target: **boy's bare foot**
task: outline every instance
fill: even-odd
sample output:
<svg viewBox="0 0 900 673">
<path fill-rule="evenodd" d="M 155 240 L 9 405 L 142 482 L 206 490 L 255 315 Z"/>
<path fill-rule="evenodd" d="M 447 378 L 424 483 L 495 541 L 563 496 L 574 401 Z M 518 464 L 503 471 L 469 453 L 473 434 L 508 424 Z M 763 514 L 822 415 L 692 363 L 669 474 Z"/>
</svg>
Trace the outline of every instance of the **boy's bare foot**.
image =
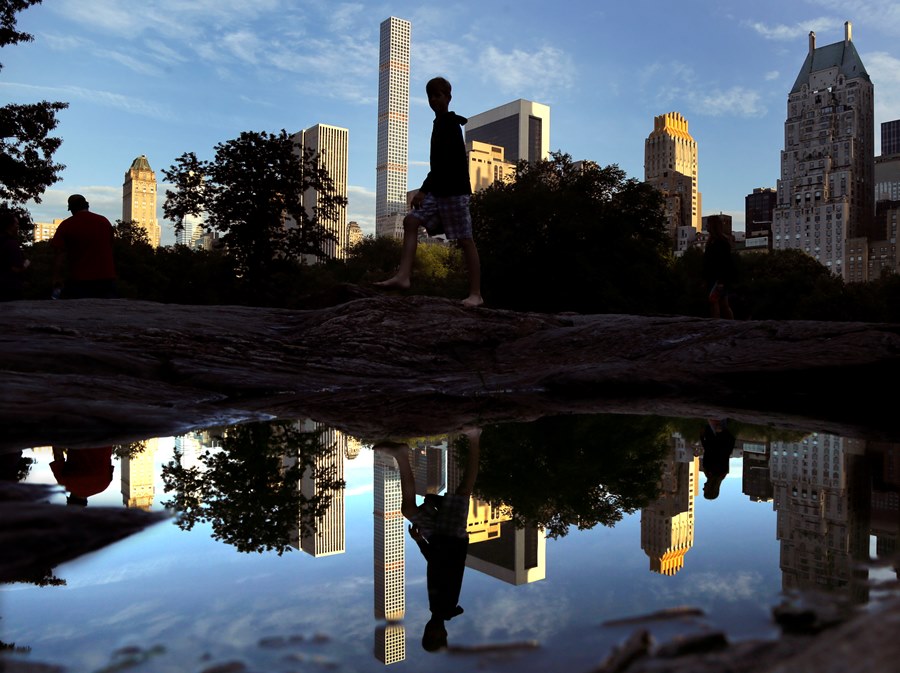
<svg viewBox="0 0 900 673">
<path fill-rule="evenodd" d="M 373 283 L 374 286 L 386 289 L 395 289 L 408 290 L 410 287 L 410 280 L 395 276 L 387 280 Z"/>
<path fill-rule="evenodd" d="M 477 307 L 482 306 L 484 302 L 481 296 L 482 295 L 472 294 L 465 299 L 461 302 L 463 306 L 468 307 Z"/>
</svg>

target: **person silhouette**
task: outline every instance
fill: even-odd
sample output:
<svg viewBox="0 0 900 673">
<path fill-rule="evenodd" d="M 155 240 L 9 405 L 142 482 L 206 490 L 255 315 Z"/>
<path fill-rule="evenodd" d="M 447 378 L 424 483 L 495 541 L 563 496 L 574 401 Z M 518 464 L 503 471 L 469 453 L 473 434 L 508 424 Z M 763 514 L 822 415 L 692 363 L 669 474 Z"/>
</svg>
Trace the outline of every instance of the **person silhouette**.
<svg viewBox="0 0 900 673">
<path fill-rule="evenodd" d="M 459 602 L 469 541 L 467 527 L 470 500 L 476 477 L 479 459 L 481 428 L 468 428 L 461 431 L 468 441 L 466 462 L 460 483 L 454 492 L 443 495 L 428 494 L 421 505 L 416 505 L 415 480 L 409 462 L 410 445 L 400 442 L 386 441 L 373 445 L 374 449 L 389 454 L 396 460 L 400 474 L 402 497 L 401 512 L 410 522 L 408 530 L 426 560 L 428 597 L 431 616 L 424 628 L 421 644 L 426 651 L 433 652 L 447 647 L 447 633 L 445 622 L 465 612 Z"/>
<path fill-rule="evenodd" d="M 729 470 L 729 460 L 737 440 L 727 427 L 727 419 L 710 419 L 701 434 L 700 440 L 703 447 L 703 453 L 701 459 L 701 468 L 706 478 L 703 489 L 704 498 L 711 500 L 718 498 L 721 483 L 727 475 Z"/>
<path fill-rule="evenodd" d="M 67 450 L 57 447 L 53 448 L 54 461 L 50 463 L 51 470 L 58 483 L 68 491 L 67 505 L 86 506 L 89 497 L 104 492 L 111 482 L 113 474 L 112 455 L 112 445 L 103 447 L 71 449 Z"/>
</svg>

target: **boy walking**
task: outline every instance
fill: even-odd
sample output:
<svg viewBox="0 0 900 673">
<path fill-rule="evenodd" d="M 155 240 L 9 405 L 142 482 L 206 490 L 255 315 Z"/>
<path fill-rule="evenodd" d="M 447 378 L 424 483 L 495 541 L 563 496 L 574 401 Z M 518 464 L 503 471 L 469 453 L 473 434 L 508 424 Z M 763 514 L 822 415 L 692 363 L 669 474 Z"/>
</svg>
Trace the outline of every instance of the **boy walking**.
<svg viewBox="0 0 900 673">
<path fill-rule="evenodd" d="M 465 145 L 462 127 L 468 120 L 449 110 L 451 95 L 451 85 L 446 79 L 439 77 L 429 81 L 426 86 L 429 104 L 435 115 L 430 147 L 430 170 L 421 187 L 412 200 L 413 209 L 404 219 L 404 231 L 401 261 L 397 273 L 391 278 L 374 285 L 390 289 L 409 289 L 411 282 L 411 274 L 417 246 L 419 226 L 424 227 L 431 237 L 444 233 L 448 239 L 455 240 L 462 251 L 468 275 L 469 294 L 462 302 L 464 306 L 475 307 L 483 304 L 480 283 L 480 259 L 473 239 L 469 202 L 471 191 Z"/>
</svg>

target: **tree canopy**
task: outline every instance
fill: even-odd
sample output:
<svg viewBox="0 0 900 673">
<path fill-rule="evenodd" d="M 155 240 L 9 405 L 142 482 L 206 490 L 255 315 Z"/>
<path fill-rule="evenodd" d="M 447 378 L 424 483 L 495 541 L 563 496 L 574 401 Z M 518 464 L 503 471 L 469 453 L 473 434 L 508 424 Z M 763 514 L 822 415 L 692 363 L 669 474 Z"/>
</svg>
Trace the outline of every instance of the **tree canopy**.
<svg viewBox="0 0 900 673">
<path fill-rule="evenodd" d="M 30 104 L 7 104 L 0 108 L 0 209 L 12 210 L 18 213 L 26 223 L 31 222 L 23 205 L 30 200 L 40 203 L 45 190 L 60 179 L 60 174 L 64 166 L 53 161 L 53 156 L 63 140 L 49 135 L 58 125 L 57 113 L 67 108 L 67 103 L 42 101 Z M 0 9 L 0 48 L 34 40 L 32 35 L 16 30 L 17 14 L 32 5 L 39 4 L 42 0 L 5 0 Z"/>
<path fill-rule="evenodd" d="M 313 151 L 294 142 L 291 136 L 283 130 L 276 134 L 264 132 L 243 132 L 236 138 L 216 145 L 214 157 L 211 161 L 199 160 L 193 152 L 184 153 L 163 175 L 175 188 L 167 191 L 164 211 L 167 218 L 175 222 L 178 232 L 186 215 L 204 215 L 204 227 L 221 233 L 226 252 L 233 261 L 237 275 L 256 288 L 263 285 L 275 262 L 305 255 L 323 258 L 325 242 L 334 237 L 323 225 L 346 201 L 335 194 L 333 182 Z M 304 196 L 315 189 L 315 208 L 305 207 Z"/>
<path fill-rule="evenodd" d="M 647 307 L 659 298 L 658 289 L 671 262 L 670 243 L 665 229 L 661 198 L 655 189 L 634 179 L 627 179 L 624 172 L 614 164 L 603 168 L 592 162 L 573 162 L 568 154 L 553 153 L 549 160 L 518 163 L 515 180 L 494 185 L 472 196 L 473 227 L 482 263 L 484 291 L 492 306 L 545 311 L 573 310 L 583 312 L 633 312 L 636 307 Z"/>
</svg>

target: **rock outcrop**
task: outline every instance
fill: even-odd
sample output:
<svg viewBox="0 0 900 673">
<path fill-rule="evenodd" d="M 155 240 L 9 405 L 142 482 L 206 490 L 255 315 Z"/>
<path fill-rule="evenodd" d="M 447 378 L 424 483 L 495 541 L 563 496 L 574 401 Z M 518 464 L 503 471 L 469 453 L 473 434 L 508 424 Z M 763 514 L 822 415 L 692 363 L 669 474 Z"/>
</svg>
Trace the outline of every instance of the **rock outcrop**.
<svg viewBox="0 0 900 673">
<path fill-rule="evenodd" d="M 310 417 L 362 437 L 447 431 L 473 420 L 488 422 L 587 411 L 689 415 L 725 413 L 745 420 L 847 433 L 891 433 L 892 401 L 882 392 L 900 370 L 900 329 L 898 325 L 796 321 L 719 321 L 689 317 L 610 315 L 549 315 L 463 307 L 454 301 L 426 297 L 364 296 L 365 290 L 353 289 L 350 301 L 336 306 L 299 311 L 230 306 L 184 306 L 125 300 L 96 300 L 17 302 L 1 305 L 0 368 L 3 373 L 0 449 L 55 443 L 82 445 L 177 433 L 193 428 L 263 417 Z"/>
</svg>

